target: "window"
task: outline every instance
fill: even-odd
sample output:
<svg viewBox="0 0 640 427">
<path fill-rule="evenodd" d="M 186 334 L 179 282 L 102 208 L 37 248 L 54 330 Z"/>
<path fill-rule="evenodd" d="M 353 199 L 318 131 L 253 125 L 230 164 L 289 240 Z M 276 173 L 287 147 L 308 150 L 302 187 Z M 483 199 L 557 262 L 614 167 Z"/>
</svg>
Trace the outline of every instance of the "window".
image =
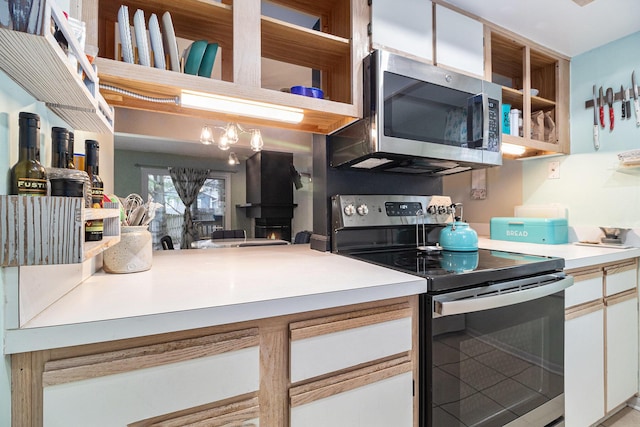
<svg viewBox="0 0 640 427">
<path fill-rule="evenodd" d="M 147 201 L 149 196 L 154 201 L 162 205 L 156 212 L 149 229 L 153 237 L 153 249 L 162 249 L 160 242 L 161 237 L 167 235 L 171 236 L 175 249 L 180 247 L 182 236 L 183 218 L 185 206 L 177 193 L 167 169 L 155 168 L 142 168 L 142 197 Z M 230 173 L 211 172 L 200 191 L 197 201 L 191 207 L 193 220 L 199 239 L 208 239 L 215 229 L 230 228 L 231 221 L 230 214 L 230 206 L 226 199 L 230 196 Z"/>
</svg>

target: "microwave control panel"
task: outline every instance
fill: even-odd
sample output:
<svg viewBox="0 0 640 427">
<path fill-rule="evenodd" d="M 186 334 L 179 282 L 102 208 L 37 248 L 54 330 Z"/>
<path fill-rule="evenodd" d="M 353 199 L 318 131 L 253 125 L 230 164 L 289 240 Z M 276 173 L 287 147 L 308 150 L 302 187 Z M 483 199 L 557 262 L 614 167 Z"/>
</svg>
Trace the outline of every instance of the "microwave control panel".
<svg viewBox="0 0 640 427">
<path fill-rule="evenodd" d="M 501 131 L 500 124 L 500 102 L 496 100 L 489 98 L 488 101 L 488 138 L 486 150 L 494 152 L 500 152 L 500 135 Z"/>
</svg>

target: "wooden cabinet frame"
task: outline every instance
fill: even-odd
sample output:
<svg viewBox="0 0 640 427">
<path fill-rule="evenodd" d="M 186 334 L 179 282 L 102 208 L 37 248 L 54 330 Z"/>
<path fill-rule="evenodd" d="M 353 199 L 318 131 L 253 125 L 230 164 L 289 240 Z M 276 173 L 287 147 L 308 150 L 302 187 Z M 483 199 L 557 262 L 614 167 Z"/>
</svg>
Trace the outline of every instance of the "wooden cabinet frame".
<svg viewBox="0 0 640 427">
<path fill-rule="evenodd" d="M 99 376 L 126 372 L 140 368 L 157 366 L 259 345 L 260 380 L 258 393 L 239 396 L 136 422 L 135 426 L 149 425 L 153 422 L 167 420 L 233 419 L 237 416 L 245 417 L 258 414 L 261 427 L 285 427 L 289 425 L 290 404 L 295 405 L 343 390 L 356 388 L 388 377 L 410 372 L 417 380 L 417 356 L 418 296 L 411 296 L 389 300 L 342 307 L 193 330 L 86 345 L 11 355 L 12 395 L 12 426 L 43 426 L 43 389 L 47 386 Z M 316 320 L 330 318 L 352 327 L 374 318 L 381 321 L 395 318 L 399 315 L 411 318 L 412 349 L 406 353 L 371 362 L 292 385 L 289 376 L 290 324 L 305 325 L 313 329 L 325 327 Z M 418 393 L 414 397 L 414 425 L 418 422 Z"/>
<path fill-rule="evenodd" d="M 362 114 L 362 60 L 368 52 L 368 4 L 358 0 L 337 0 L 324 2 L 277 0 L 273 3 L 320 17 L 321 31 L 312 30 L 260 15 L 260 0 L 225 1 L 221 3 L 206 0 L 186 0 L 178 2 L 131 0 L 116 3 L 104 0 L 82 0 L 83 19 L 87 22 L 87 43 L 100 46 L 100 57 L 96 59 L 101 83 L 118 87 L 148 96 L 162 98 L 176 97 L 185 89 L 300 108 L 304 109 L 305 117 L 301 124 L 291 124 L 184 108 L 175 104 L 155 104 L 133 98 L 103 88 L 103 93 L 110 105 L 119 107 L 262 125 L 326 134 L 347 124 Z M 171 12 L 177 37 L 193 40 L 203 39 L 217 42 L 221 45 L 222 80 L 209 79 L 112 60 L 117 49 L 114 45 L 114 27 L 117 20 L 117 11 L 121 4 L 127 5 L 131 14 L 139 8 L 145 11 L 146 17 L 155 12 L 159 17 L 167 10 Z M 317 99 L 261 88 L 261 57 L 320 70 L 322 75 L 323 89 L 328 99 Z"/>
</svg>

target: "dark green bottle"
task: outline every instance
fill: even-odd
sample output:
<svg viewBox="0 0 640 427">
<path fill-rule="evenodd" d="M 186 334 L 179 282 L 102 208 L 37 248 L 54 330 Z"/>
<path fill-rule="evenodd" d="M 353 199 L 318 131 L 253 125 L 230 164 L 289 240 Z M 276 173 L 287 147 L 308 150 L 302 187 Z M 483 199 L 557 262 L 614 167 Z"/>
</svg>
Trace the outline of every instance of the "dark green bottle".
<svg viewBox="0 0 640 427">
<path fill-rule="evenodd" d="M 12 167 L 10 180 L 11 189 L 10 194 L 15 195 L 38 196 L 46 196 L 48 187 L 45 169 L 39 161 L 39 149 L 38 151 L 39 139 L 40 119 L 37 114 L 25 112 L 20 112 L 19 117 L 19 161 Z"/>
<path fill-rule="evenodd" d="M 99 163 L 99 143 L 94 140 L 85 140 L 85 170 L 89 176 L 91 184 L 92 208 L 101 208 L 103 205 L 103 182 L 99 175 L 98 165 Z M 85 241 L 97 241 L 102 240 L 104 227 L 103 220 L 92 220 L 85 223 Z"/>
<path fill-rule="evenodd" d="M 51 168 L 68 168 L 68 162 L 69 132 L 66 128 L 60 127 L 53 127 L 51 132 L 52 148 L 52 155 Z"/>
</svg>

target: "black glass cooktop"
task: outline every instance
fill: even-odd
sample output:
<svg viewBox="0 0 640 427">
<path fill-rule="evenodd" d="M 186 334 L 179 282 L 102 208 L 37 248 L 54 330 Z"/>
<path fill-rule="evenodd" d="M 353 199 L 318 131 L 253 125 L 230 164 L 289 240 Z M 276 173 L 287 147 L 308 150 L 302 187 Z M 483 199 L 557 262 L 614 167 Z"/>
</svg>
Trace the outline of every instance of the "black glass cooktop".
<svg viewBox="0 0 640 427">
<path fill-rule="evenodd" d="M 427 279 L 430 291 L 434 292 L 462 288 L 480 284 L 514 279 L 549 272 L 562 270 L 564 266 L 564 259 L 560 258 L 528 255 L 523 254 L 483 249 L 470 252 L 438 251 L 425 251 L 412 248 L 406 249 L 364 251 L 354 252 L 347 255 L 361 260 L 423 277 Z"/>
</svg>

